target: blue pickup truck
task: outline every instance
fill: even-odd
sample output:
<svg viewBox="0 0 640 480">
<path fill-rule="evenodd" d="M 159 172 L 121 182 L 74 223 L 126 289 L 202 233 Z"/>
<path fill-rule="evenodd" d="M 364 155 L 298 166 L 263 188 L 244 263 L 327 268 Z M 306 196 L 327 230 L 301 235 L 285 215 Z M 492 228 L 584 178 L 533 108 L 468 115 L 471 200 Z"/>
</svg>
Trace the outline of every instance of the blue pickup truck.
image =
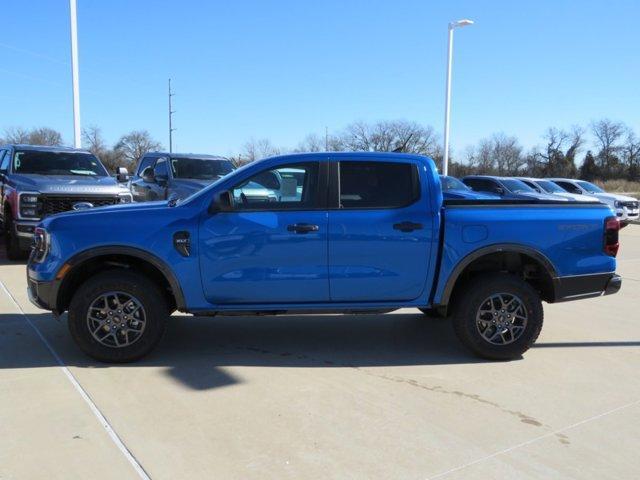
<svg viewBox="0 0 640 480">
<path fill-rule="evenodd" d="M 73 338 L 85 353 L 104 362 L 134 361 L 151 351 L 161 339 L 170 314 L 177 310 L 198 315 L 309 313 L 317 312 L 380 313 L 408 306 L 450 317 L 460 340 L 474 353 L 489 360 L 518 358 L 535 342 L 543 325 L 542 301 L 559 302 L 618 292 L 622 282 L 615 272 L 619 222 L 605 205 L 547 201 L 455 200 L 444 201 L 434 161 L 423 156 L 375 153 L 318 153 L 275 157 L 248 164 L 182 201 L 164 201 L 99 208 L 48 217 L 39 224 L 27 270 L 29 295 L 33 303 L 58 315 L 68 310 L 68 327 Z M 268 171 L 289 179 L 284 187 L 289 194 L 276 197 L 239 195 L 245 186 L 265 176 Z"/>
</svg>

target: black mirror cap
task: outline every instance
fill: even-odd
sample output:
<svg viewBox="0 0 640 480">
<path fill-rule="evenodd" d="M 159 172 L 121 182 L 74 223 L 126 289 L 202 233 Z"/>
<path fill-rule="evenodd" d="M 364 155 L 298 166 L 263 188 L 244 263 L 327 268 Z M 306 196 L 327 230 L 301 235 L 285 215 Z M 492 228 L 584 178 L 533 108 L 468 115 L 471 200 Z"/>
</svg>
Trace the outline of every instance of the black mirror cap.
<svg viewBox="0 0 640 480">
<path fill-rule="evenodd" d="M 209 208 L 209 213 L 228 212 L 234 210 L 234 199 L 232 191 L 223 191 L 215 196 Z"/>
</svg>

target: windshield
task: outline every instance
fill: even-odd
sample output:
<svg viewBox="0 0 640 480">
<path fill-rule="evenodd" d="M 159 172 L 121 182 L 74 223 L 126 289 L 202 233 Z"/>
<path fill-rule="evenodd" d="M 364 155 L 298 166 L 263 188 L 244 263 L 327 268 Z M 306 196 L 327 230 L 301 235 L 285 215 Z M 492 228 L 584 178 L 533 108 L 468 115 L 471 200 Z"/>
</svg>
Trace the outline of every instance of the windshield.
<svg viewBox="0 0 640 480">
<path fill-rule="evenodd" d="M 456 190 L 471 190 L 471 188 L 466 185 L 461 181 L 455 177 L 445 176 L 440 176 L 443 191 Z"/>
<path fill-rule="evenodd" d="M 530 187 L 523 182 L 519 180 L 515 179 L 502 179 L 500 180 L 503 184 L 510 192 L 517 193 L 536 193 L 534 189 Z"/>
<path fill-rule="evenodd" d="M 23 151 L 17 150 L 14 156 L 13 163 L 13 172 L 20 174 L 61 175 L 77 175 L 97 177 L 103 177 L 109 175 L 96 156 L 89 153 L 75 152 L 51 152 L 32 150 L 25 150 Z"/>
<path fill-rule="evenodd" d="M 583 181 L 576 181 L 576 183 L 586 191 L 589 193 L 605 193 L 604 190 L 597 186 L 589 182 Z"/>
<path fill-rule="evenodd" d="M 566 191 L 558 185 L 550 181 L 546 180 L 537 180 L 536 183 L 540 187 L 547 192 L 552 193 L 566 193 Z"/>
<path fill-rule="evenodd" d="M 171 158 L 172 173 L 174 178 L 185 179 L 212 180 L 223 176 L 233 171 L 233 165 L 229 160 L 223 159 L 209 159 L 187 158 Z"/>
</svg>

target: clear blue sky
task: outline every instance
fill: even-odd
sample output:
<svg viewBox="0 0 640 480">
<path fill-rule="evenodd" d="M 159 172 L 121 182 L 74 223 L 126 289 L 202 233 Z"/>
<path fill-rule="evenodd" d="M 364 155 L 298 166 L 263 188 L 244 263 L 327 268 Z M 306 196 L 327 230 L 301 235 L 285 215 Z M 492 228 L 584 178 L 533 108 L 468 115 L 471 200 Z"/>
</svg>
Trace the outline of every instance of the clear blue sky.
<svg viewBox="0 0 640 480">
<path fill-rule="evenodd" d="M 454 153 L 496 131 L 517 135 L 525 146 L 534 146 L 547 126 L 567 127 L 603 117 L 623 121 L 640 133 L 640 45 L 640 1 L 445 1 L 401 0 L 246 1 L 78 0 L 82 124 L 100 126 L 110 143 L 129 130 L 145 128 L 167 146 L 166 81 L 172 76 L 175 89 L 176 150 L 227 154 L 240 151 L 247 138 L 269 138 L 278 146 L 293 146 L 307 134 L 340 129 L 355 120 L 407 119 L 429 124 L 442 131 L 447 22 L 461 18 L 472 18 L 476 25 L 456 31 L 452 118 L 452 145 Z M 66 0 L 3 0 L 2 5 L 0 130 L 10 126 L 49 126 L 61 131 L 67 144 L 72 142 L 72 124 L 68 5 Z"/>
</svg>

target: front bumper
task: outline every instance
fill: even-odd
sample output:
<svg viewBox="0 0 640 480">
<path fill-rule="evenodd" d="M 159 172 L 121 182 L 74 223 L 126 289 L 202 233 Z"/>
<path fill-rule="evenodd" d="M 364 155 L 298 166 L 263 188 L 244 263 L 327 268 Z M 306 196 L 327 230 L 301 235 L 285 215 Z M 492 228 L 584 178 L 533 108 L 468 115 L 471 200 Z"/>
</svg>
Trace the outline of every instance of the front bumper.
<svg viewBox="0 0 640 480">
<path fill-rule="evenodd" d="M 571 276 L 558 277 L 554 279 L 554 292 L 555 302 L 561 302 L 613 294 L 617 293 L 620 289 L 622 284 L 622 277 L 614 273 L 607 273 L 603 274 L 594 274 Z"/>
<path fill-rule="evenodd" d="M 625 221 L 638 220 L 640 217 L 640 208 L 630 208 L 625 206 L 623 207 L 615 208 L 616 215 L 620 221 Z"/>
<path fill-rule="evenodd" d="M 37 281 L 28 276 L 28 293 L 29 299 L 33 304 L 39 308 L 52 311 L 57 314 L 57 296 L 60 283 L 58 280 L 48 281 Z"/>
<path fill-rule="evenodd" d="M 14 224 L 15 232 L 17 236 L 21 250 L 27 250 L 31 249 L 32 241 L 35 229 L 39 222 L 39 220 L 34 221 L 24 220 L 17 220 Z"/>
</svg>

